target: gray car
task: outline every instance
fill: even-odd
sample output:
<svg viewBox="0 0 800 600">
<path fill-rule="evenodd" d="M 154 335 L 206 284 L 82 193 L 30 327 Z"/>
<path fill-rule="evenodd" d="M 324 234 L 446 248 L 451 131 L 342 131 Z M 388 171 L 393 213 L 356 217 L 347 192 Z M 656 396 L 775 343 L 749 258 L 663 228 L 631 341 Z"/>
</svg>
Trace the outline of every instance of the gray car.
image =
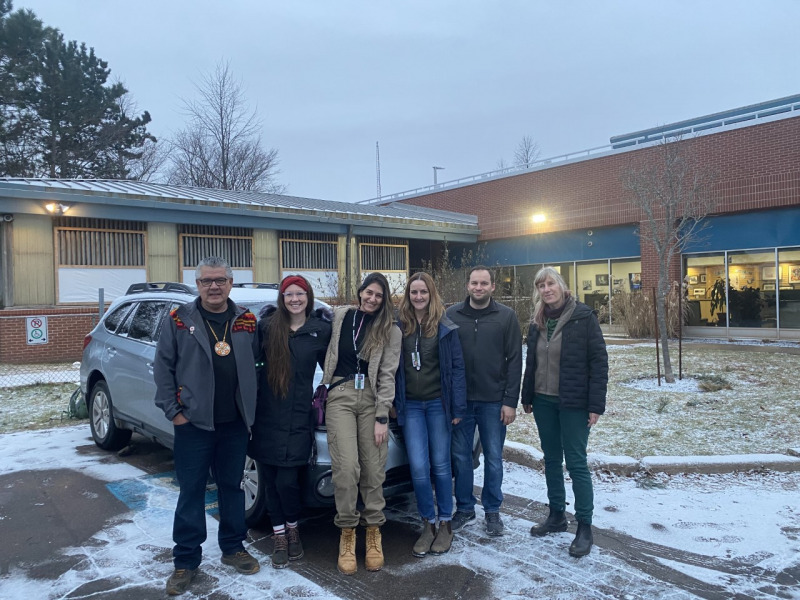
<svg viewBox="0 0 800 600">
<path fill-rule="evenodd" d="M 177 283 L 144 283 L 131 286 L 125 295 L 115 300 L 93 330 L 85 338 L 80 373 L 81 388 L 89 411 L 91 432 L 97 445 L 103 449 L 116 450 L 127 445 L 134 431 L 169 448 L 173 447 L 173 426 L 154 402 L 156 389 L 153 377 L 153 365 L 157 342 L 164 317 L 173 309 L 197 298 L 195 287 Z M 306 472 L 304 498 L 306 507 L 328 507 L 334 504 L 331 470 L 325 426 L 316 428 L 313 449 Z M 391 422 L 384 492 L 386 497 L 411 490 L 410 473 L 400 427 Z M 255 526 L 267 517 L 266 496 L 258 464 L 248 457 L 244 469 L 242 487 L 245 492 L 246 517 L 249 526 Z M 266 306 L 277 302 L 278 286 L 274 284 L 245 284 L 234 286 L 229 297 L 258 315 Z M 315 307 L 331 307 L 316 300 Z M 321 380 L 322 373 L 318 368 L 316 382 Z"/>
</svg>

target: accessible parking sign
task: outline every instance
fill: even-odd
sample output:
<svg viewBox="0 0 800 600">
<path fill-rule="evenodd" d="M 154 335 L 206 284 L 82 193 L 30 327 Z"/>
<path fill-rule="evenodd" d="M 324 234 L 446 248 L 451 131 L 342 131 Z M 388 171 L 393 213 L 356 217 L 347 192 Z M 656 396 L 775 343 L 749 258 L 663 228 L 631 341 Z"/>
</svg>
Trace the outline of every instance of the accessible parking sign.
<svg viewBox="0 0 800 600">
<path fill-rule="evenodd" d="M 32 345 L 47 344 L 48 340 L 47 317 L 42 316 L 38 317 L 27 317 L 26 322 L 27 344 Z"/>
</svg>

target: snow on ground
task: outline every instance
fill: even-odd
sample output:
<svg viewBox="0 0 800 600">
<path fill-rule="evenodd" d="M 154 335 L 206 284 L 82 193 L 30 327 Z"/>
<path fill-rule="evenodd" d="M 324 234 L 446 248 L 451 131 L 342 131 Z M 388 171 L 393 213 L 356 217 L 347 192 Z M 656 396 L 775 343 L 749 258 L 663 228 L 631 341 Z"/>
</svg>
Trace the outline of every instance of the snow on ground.
<svg viewBox="0 0 800 600">
<path fill-rule="evenodd" d="M 595 527 L 598 531 L 619 532 L 636 539 L 639 545 L 675 549 L 651 558 L 681 573 L 730 590 L 730 596 L 768 598 L 765 574 L 800 568 L 800 473 L 764 473 L 707 476 L 662 476 L 645 480 L 601 474 L 595 476 Z M 63 549 L 64 554 L 87 557 L 56 580 L 29 579 L 17 568 L 0 578 L 0 598 L 64 598 L 93 581 L 106 578 L 121 586 L 144 586 L 160 590 L 170 571 L 171 525 L 176 496 L 174 487 L 133 467 L 75 449 L 92 443 L 85 425 L 74 427 L 0 435 L 0 475 L 25 470 L 64 468 L 77 470 L 103 481 L 136 480 L 146 500 L 136 509 L 111 521 L 85 546 Z M 493 587 L 491 597 L 606 598 L 696 598 L 683 589 L 644 573 L 608 550 L 599 547 L 578 563 L 565 552 L 573 536 L 565 533 L 534 540 L 527 532 L 533 521 L 513 513 L 504 517 L 508 535 L 488 541 L 484 534 L 480 508 L 478 522 L 458 534 L 451 552 L 439 558 L 386 567 L 395 574 L 412 576 L 421 569 L 433 569 L 442 564 L 458 564 L 485 576 Z M 241 577 L 220 566 L 216 544 L 206 543 L 203 570 L 220 581 L 218 588 L 224 597 L 333 598 L 332 594 L 290 569 L 278 571 L 265 567 L 255 576 Z M 509 505 L 512 496 L 543 503 L 547 501 L 543 473 L 514 463 L 506 463 L 504 489 Z M 417 518 L 412 510 L 393 510 L 388 518 L 412 523 Z M 217 521 L 208 516 L 209 541 L 216 538 Z M 715 569 L 715 565 L 750 565 L 746 571 Z M 476 485 L 482 485 L 482 469 L 476 470 Z M 800 590 L 780 597 L 800 598 Z M 263 565 L 269 558 L 256 552 Z M 686 553 L 692 553 L 692 560 L 682 560 Z"/>
</svg>

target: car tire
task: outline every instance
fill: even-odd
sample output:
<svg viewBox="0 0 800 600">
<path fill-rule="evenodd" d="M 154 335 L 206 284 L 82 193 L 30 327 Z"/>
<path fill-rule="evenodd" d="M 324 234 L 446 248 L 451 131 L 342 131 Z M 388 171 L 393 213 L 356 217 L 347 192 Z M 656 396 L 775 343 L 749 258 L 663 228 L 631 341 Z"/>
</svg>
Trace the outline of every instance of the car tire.
<svg viewBox="0 0 800 600">
<path fill-rule="evenodd" d="M 132 435 L 132 431 L 117 427 L 114 420 L 113 406 L 110 393 L 106 382 L 101 380 L 96 383 L 92 389 L 89 399 L 89 409 L 90 427 L 94 441 L 101 448 L 107 450 L 119 450 L 128 444 Z"/>
<path fill-rule="evenodd" d="M 256 528 L 266 521 L 268 516 L 267 501 L 267 495 L 264 482 L 264 477 L 261 464 L 247 455 L 241 486 L 245 495 L 245 521 L 248 528 Z"/>
</svg>

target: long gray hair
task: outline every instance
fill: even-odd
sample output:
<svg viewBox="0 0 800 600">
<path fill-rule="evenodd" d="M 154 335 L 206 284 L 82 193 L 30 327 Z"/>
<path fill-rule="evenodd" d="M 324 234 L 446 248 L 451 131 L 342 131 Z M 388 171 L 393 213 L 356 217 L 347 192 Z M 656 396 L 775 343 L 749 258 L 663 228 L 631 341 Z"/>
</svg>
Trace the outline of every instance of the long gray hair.
<svg viewBox="0 0 800 600">
<path fill-rule="evenodd" d="M 554 267 L 544 267 L 536 273 L 534 280 L 534 290 L 533 295 L 534 309 L 531 320 L 540 330 L 544 330 L 546 326 L 546 319 L 544 315 L 544 310 L 545 304 L 540 295 L 538 289 L 539 284 L 549 278 L 553 280 L 560 289 L 564 297 L 565 303 L 571 295 L 566 283 L 560 273 Z"/>
</svg>

